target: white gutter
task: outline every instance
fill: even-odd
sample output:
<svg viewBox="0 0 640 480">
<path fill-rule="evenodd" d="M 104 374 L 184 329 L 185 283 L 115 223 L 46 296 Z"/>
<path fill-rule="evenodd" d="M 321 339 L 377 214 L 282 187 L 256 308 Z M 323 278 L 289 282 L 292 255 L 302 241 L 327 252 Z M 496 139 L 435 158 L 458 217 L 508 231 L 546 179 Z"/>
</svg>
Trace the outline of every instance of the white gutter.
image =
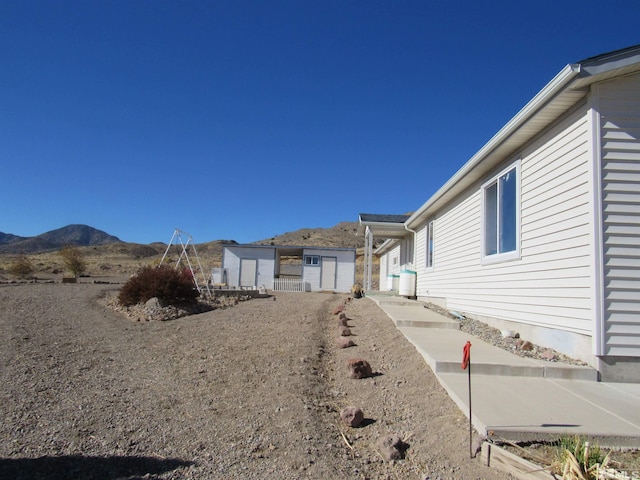
<svg viewBox="0 0 640 480">
<path fill-rule="evenodd" d="M 419 223 L 423 215 L 427 214 L 431 206 L 451 190 L 493 151 L 523 125 L 539 109 L 567 86 L 581 71 L 581 64 L 569 64 L 562 70 L 502 128 L 451 178 L 405 222 L 408 227 Z"/>
</svg>

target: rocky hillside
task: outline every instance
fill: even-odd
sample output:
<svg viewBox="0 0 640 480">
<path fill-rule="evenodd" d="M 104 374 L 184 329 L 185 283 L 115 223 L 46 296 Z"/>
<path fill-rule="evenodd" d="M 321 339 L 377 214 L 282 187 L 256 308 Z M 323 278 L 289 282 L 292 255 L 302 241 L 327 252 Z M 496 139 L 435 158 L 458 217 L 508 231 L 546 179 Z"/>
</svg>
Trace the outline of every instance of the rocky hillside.
<svg viewBox="0 0 640 480">
<path fill-rule="evenodd" d="M 26 239 L 28 237 L 22 237 L 11 234 L 0 232 L 0 245 L 15 243 Z"/>
<path fill-rule="evenodd" d="M 22 237 L 7 233 L 0 232 L 0 254 L 34 254 L 58 250 L 62 247 L 69 244 L 78 246 L 105 247 L 105 251 L 123 253 L 130 251 L 135 256 L 144 257 L 163 251 L 167 245 L 163 243 L 155 243 L 148 245 L 122 242 L 119 238 L 85 225 L 71 225 L 33 237 Z M 273 237 L 253 242 L 253 244 L 262 245 L 311 246 L 343 248 L 361 248 L 364 244 L 364 238 L 356 236 L 357 222 L 342 222 L 330 228 L 305 228 Z M 198 251 L 220 253 L 224 244 L 236 244 L 235 240 L 215 240 L 197 245 Z"/>
<path fill-rule="evenodd" d="M 108 234 L 102 231 L 86 225 L 69 225 L 62 228 L 50 231 L 34 237 L 20 237 L 10 234 L 0 232 L 0 254 L 32 254 L 56 250 L 66 245 L 87 246 L 96 246 L 122 242 L 119 238 Z"/>
<path fill-rule="evenodd" d="M 305 228 L 266 239 L 255 242 L 253 244 L 264 245 L 310 246 L 344 248 L 359 248 L 364 246 L 364 237 L 360 236 L 356 236 L 357 222 L 342 222 L 330 228 Z"/>
</svg>

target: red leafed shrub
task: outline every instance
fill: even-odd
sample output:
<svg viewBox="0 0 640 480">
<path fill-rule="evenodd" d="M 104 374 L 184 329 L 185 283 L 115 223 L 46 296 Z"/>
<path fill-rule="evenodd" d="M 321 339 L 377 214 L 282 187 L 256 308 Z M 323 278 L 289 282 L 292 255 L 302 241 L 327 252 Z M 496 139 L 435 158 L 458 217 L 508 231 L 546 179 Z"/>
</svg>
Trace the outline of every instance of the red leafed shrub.
<svg viewBox="0 0 640 480">
<path fill-rule="evenodd" d="M 179 305 L 195 302 L 199 295 L 190 272 L 186 270 L 179 271 L 169 266 L 153 267 L 149 266 L 143 268 L 126 282 L 119 293 L 118 300 L 121 305 L 128 306 L 145 302 L 152 298 L 157 297 L 163 305 Z"/>
</svg>

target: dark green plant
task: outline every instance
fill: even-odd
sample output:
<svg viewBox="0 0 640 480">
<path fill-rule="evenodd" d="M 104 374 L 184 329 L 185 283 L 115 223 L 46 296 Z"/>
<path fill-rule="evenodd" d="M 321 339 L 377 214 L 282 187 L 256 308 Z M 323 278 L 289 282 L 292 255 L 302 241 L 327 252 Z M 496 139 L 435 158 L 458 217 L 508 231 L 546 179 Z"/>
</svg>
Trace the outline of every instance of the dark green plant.
<svg viewBox="0 0 640 480">
<path fill-rule="evenodd" d="M 600 468 L 605 468 L 609 461 L 610 455 L 603 452 L 597 444 L 592 445 L 584 438 L 577 435 L 573 436 L 566 435 L 561 437 L 556 444 L 557 452 L 557 456 L 560 472 L 564 478 L 574 480 L 596 480 L 598 477 L 597 473 Z"/>
<path fill-rule="evenodd" d="M 145 302 L 152 298 L 157 297 L 163 305 L 178 305 L 196 302 L 199 294 L 189 270 L 177 270 L 169 266 L 165 265 L 157 267 L 148 266 L 143 268 L 126 282 L 119 293 L 118 300 L 121 305 L 128 306 Z"/>
</svg>

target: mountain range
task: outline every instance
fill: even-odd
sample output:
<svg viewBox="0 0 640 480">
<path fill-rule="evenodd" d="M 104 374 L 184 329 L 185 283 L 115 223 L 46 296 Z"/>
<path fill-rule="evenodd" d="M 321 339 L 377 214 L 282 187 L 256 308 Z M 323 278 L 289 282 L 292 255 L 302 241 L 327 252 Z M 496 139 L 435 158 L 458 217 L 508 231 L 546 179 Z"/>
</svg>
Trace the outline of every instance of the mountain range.
<svg viewBox="0 0 640 480">
<path fill-rule="evenodd" d="M 32 237 L 23 237 L 7 233 L 0 232 L 0 254 L 35 254 L 57 250 L 66 245 L 85 246 L 99 246 L 115 244 L 127 245 L 121 239 L 105 232 L 86 225 L 69 225 Z M 319 246 L 326 247 L 351 248 L 362 247 L 364 242 L 363 237 L 356 237 L 357 222 L 342 222 L 330 228 L 305 228 L 257 241 L 252 243 L 260 245 Z M 206 244 L 198 244 L 206 249 L 209 244 L 216 244 L 216 249 L 219 248 L 220 239 Z M 225 240 L 224 243 L 237 243 L 232 240 Z"/>
<path fill-rule="evenodd" d="M 96 246 L 122 242 L 119 238 L 108 234 L 105 232 L 86 225 L 70 225 L 54 230 L 32 237 L 23 237 L 7 233 L 0 232 L 0 254 L 32 254 L 56 250 L 61 248 L 66 245 L 85 246 Z"/>
</svg>

